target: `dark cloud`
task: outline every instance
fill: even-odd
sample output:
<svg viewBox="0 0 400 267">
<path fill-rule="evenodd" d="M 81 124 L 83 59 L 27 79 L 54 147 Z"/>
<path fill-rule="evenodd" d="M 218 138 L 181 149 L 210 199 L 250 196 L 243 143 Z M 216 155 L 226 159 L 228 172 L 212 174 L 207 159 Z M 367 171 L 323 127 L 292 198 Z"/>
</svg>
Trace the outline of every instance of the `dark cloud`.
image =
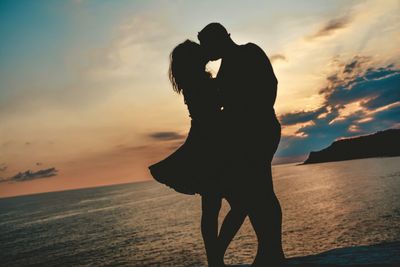
<svg viewBox="0 0 400 267">
<path fill-rule="evenodd" d="M 355 77 L 355 78 L 347 84 L 334 87 L 325 95 L 327 104 L 332 105 L 345 104 L 364 99 L 367 99 L 362 105 L 367 108 L 372 110 L 395 102 L 400 100 L 400 70 L 392 69 L 384 69 L 381 68 L 377 69 L 371 69 L 365 73 Z"/>
<path fill-rule="evenodd" d="M 366 132 L 372 128 L 375 131 L 381 130 L 383 129 L 392 127 L 392 126 L 400 123 L 400 104 L 394 107 L 389 109 L 385 109 L 375 114 L 374 119 L 375 120 L 366 123 L 362 123 L 359 125 L 361 129 L 365 132 Z"/>
<path fill-rule="evenodd" d="M 350 16 L 344 16 L 344 17 L 333 19 L 329 21 L 313 34 L 307 37 L 308 40 L 313 40 L 320 37 L 332 35 L 331 34 L 338 30 L 346 27 L 350 24 L 351 20 Z"/>
<path fill-rule="evenodd" d="M 285 125 L 290 125 L 298 123 L 302 123 L 307 122 L 317 117 L 321 114 L 327 111 L 325 106 L 320 108 L 312 111 L 304 111 L 289 113 L 280 116 L 280 122 Z"/>
<path fill-rule="evenodd" d="M 358 59 L 354 60 L 350 63 L 346 64 L 343 72 L 345 73 L 349 73 L 354 72 L 352 71 L 356 68 L 357 64 L 359 64 L 358 60 L 356 60 Z"/>
<path fill-rule="evenodd" d="M 337 109 L 334 109 L 329 112 L 326 117 L 318 118 L 318 115 L 309 121 L 313 121 L 313 124 L 302 127 L 296 132 L 303 136 L 283 136 L 281 142 L 277 155 L 282 157 L 297 156 L 303 155 L 308 153 L 309 151 L 321 149 L 328 145 L 335 139 L 338 137 L 338 133 L 343 135 L 343 132 L 346 132 L 348 128 L 351 124 L 346 121 L 340 121 L 330 124 L 331 121 L 337 117 L 339 113 Z"/>
<path fill-rule="evenodd" d="M 275 54 L 269 57 L 269 58 L 271 62 L 274 62 L 279 60 L 286 61 L 287 61 L 287 59 L 285 55 L 281 54 Z"/>
<path fill-rule="evenodd" d="M 313 122 L 297 130 L 298 136 L 283 136 L 277 156 L 285 157 L 306 154 L 310 151 L 322 149 L 338 138 L 366 134 L 394 127 L 400 123 L 400 69 L 391 64 L 383 67 L 371 67 L 371 61 L 367 58 L 356 57 L 347 64 L 341 64 L 337 71 L 327 77 L 327 85 L 320 92 L 325 98 L 324 104 L 318 109 L 311 111 L 303 111 L 285 114 L 280 117 L 281 125 L 292 125 L 298 123 Z M 356 102 L 360 103 L 360 108 L 352 113 L 341 114 L 346 105 Z"/>
<path fill-rule="evenodd" d="M 0 182 L 21 182 L 50 177 L 56 176 L 58 171 L 54 168 L 47 168 L 49 169 L 44 169 L 34 172 L 33 173 L 30 169 L 24 172 L 20 172 L 17 174 L 9 178 L 5 179 L 1 179 Z"/>
<path fill-rule="evenodd" d="M 176 132 L 172 132 L 172 131 L 170 132 L 157 132 L 149 134 L 148 136 L 153 139 L 166 141 L 173 140 L 180 140 L 186 137 Z"/>
</svg>

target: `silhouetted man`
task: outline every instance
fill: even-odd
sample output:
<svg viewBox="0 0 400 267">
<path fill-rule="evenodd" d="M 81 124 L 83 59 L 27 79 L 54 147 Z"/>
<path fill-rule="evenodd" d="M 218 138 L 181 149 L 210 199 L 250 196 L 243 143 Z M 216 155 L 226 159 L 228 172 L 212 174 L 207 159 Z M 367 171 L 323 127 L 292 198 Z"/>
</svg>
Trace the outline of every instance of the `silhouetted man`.
<svg viewBox="0 0 400 267">
<path fill-rule="evenodd" d="M 222 161 L 225 169 L 224 187 L 226 188 L 225 196 L 242 204 L 248 214 L 258 239 L 258 250 L 253 266 L 276 266 L 283 261 L 284 257 L 281 242 L 281 225 L 282 217 L 280 205 L 274 193 L 272 181 L 271 162 L 280 140 L 280 125 L 275 115 L 273 106 L 275 101 L 277 88 L 277 81 L 268 58 L 261 48 L 252 43 L 238 45 L 233 41 L 225 28 L 220 23 L 211 23 L 198 33 L 198 38 L 210 60 L 223 59 L 217 77 L 217 81 L 220 92 L 223 110 L 224 140 L 225 157 Z"/>
</svg>

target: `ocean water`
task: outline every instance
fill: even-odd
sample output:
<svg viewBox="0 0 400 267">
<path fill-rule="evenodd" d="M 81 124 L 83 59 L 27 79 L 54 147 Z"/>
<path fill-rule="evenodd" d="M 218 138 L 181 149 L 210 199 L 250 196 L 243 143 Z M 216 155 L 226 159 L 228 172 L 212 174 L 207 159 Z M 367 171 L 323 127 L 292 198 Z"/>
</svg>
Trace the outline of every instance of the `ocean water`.
<svg viewBox="0 0 400 267">
<path fill-rule="evenodd" d="M 200 232 L 200 197 L 183 195 L 155 182 L 146 182 L 68 191 L 0 199 L 0 266 L 205 266 L 206 259 Z M 400 157 L 367 159 L 298 166 L 294 164 L 273 166 L 275 189 L 283 209 L 283 239 L 285 252 L 288 257 L 313 254 L 334 248 L 374 244 L 400 240 Z M 231 245 L 226 256 L 226 263 L 251 263 L 256 250 L 256 242 L 254 233 L 247 219 Z M 229 206 L 225 203 L 221 217 L 227 212 Z"/>
</svg>

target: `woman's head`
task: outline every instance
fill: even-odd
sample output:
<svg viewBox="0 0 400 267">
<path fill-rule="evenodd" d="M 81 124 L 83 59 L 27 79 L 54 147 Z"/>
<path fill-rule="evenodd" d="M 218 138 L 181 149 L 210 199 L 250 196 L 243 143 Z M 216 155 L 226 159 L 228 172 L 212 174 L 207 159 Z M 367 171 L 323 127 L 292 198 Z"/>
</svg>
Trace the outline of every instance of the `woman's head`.
<svg viewBox="0 0 400 267">
<path fill-rule="evenodd" d="M 205 67 L 207 60 L 202 49 L 199 44 L 189 40 L 187 40 L 182 43 L 176 46 L 170 55 L 169 78 L 172 84 L 174 90 L 178 93 L 193 85 L 197 80 L 204 78 L 205 71 Z"/>
</svg>

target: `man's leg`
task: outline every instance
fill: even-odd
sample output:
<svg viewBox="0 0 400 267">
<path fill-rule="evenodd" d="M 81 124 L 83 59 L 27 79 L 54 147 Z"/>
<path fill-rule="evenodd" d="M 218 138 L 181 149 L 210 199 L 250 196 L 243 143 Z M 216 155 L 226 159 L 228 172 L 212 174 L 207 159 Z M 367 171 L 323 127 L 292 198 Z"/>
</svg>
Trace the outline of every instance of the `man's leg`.
<svg viewBox="0 0 400 267">
<path fill-rule="evenodd" d="M 282 213 L 279 202 L 273 190 L 272 181 L 272 176 L 270 167 L 265 165 L 252 168 L 257 171 L 254 174 L 257 182 L 254 185 L 252 194 L 249 194 L 249 217 L 258 239 L 258 251 L 253 266 L 269 266 L 266 264 L 276 264 L 273 266 L 278 266 L 279 263 L 283 261 L 284 257 L 281 241 L 281 235 Z"/>
</svg>

